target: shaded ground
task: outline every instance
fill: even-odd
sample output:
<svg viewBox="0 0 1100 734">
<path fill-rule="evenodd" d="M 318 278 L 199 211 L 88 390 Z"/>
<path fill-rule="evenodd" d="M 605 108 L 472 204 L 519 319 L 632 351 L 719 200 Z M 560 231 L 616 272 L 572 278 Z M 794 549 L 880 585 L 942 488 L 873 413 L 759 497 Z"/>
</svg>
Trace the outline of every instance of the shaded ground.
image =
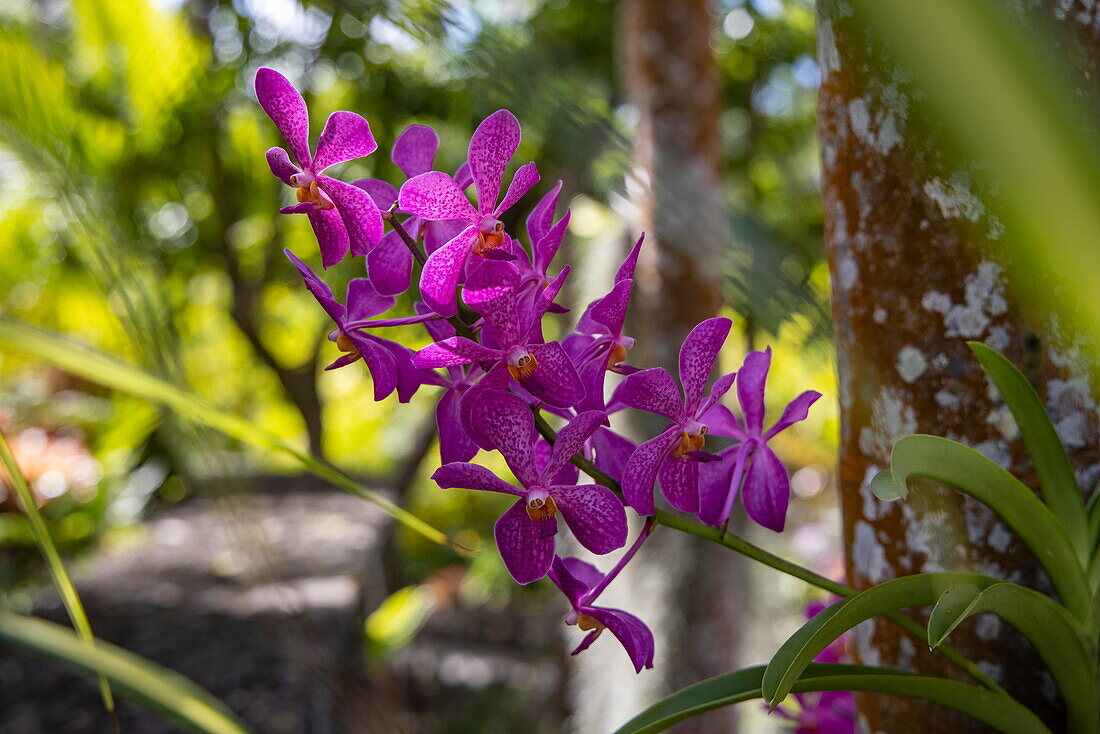
<svg viewBox="0 0 1100 734">
<path fill-rule="evenodd" d="M 560 617 L 554 610 L 486 609 L 454 604 L 435 612 L 418 638 L 385 665 L 366 670 L 361 657 L 362 612 L 385 595 L 381 557 L 385 516 L 360 499 L 295 483 L 277 490 L 219 500 L 195 499 L 150 518 L 143 536 L 127 547 L 98 553 L 76 575 L 96 635 L 190 677 L 217 696 L 262 734 L 353 734 L 381 732 L 558 732 L 566 714 L 561 696 L 564 662 L 559 641 Z M 99 734 L 108 730 L 95 685 L 48 662 L 0 649 L 0 731 L 18 734 Z M 179 731 L 123 700 L 118 709 L 125 734 L 157 734 Z M 61 622 L 65 616 L 53 592 L 43 592 L 35 613 Z"/>
</svg>

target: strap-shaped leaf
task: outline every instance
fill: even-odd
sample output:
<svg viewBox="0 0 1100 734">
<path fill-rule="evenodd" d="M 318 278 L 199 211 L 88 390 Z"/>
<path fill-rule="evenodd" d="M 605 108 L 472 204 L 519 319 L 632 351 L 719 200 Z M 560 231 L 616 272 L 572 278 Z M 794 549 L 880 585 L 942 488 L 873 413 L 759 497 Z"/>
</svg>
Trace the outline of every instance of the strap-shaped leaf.
<svg viewBox="0 0 1100 734">
<path fill-rule="evenodd" d="M 1082 495 L 1069 459 L 1043 404 L 1032 385 L 1006 357 L 978 342 L 969 342 L 969 346 L 996 387 L 1014 416 L 1022 438 L 1037 472 L 1045 503 L 1064 526 L 1082 561 L 1088 557 L 1087 526 Z"/>
<path fill-rule="evenodd" d="M 839 602 L 815 616 L 781 646 L 768 665 L 762 681 L 763 698 L 774 707 L 786 697 L 815 657 L 842 634 L 865 620 L 892 611 L 911 607 L 932 605 L 947 588 L 962 583 L 969 583 L 979 588 L 984 588 L 999 582 L 987 576 L 964 573 L 931 573 L 903 577 L 885 582 Z"/>
<path fill-rule="evenodd" d="M 64 627 L 42 620 L 0 610 L 0 640 L 59 661 L 93 677 L 101 673 L 120 692 L 164 719 L 174 721 L 189 731 L 204 734 L 246 734 L 247 729 L 226 707 L 201 688 L 183 676 L 100 640 L 88 644 Z"/>
<path fill-rule="evenodd" d="M 982 589 L 970 583 L 958 584 L 949 588 L 940 596 L 929 618 L 928 637 L 930 647 L 936 647 L 966 618 L 979 613 L 993 613 L 1010 623 L 1029 639 L 1044 661 L 1058 685 L 1070 715 L 1070 730 L 1076 732 L 1096 732 L 1099 726 L 1094 691 L 1094 666 L 1083 629 L 1063 607 L 1044 595 L 1019 585 L 1003 582 Z"/>
<path fill-rule="evenodd" d="M 465 550 L 456 546 L 445 534 L 378 493 L 364 486 L 345 473 L 298 450 L 242 417 L 216 408 L 200 397 L 115 356 L 50 331 L 8 318 L 0 318 L 0 347 L 27 355 L 40 361 L 103 386 L 160 404 L 192 420 L 210 427 L 253 447 L 286 455 L 298 462 L 304 469 L 339 488 L 373 503 L 397 521 L 434 542 L 454 547 L 461 552 Z"/>
<path fill-rule="evenodd" d="M 954 441 L 934 436 L 916 435 L 903 438 L 895 444 L 891 457 L 891 472 L 893 480 L 899 487 L 907 486 L 910 476 L 923 476 L 950 485 L 987 505 L 1031 548 L 1050 577 L 1064 605 L 1081 621 L 1087 617 L 1091 595 L 1084 571 L 1064 527 L 1049 509 L 1019 480 L 978 452 Z"/>
<path fill-rule="evenodd" d="M 871 483 L 870 488 L 874 496 L 882 501 L 895 501 L 900 499 L 904 499 L 907 495 L 907 487 L 897 485 L 893 480 L 891 470 L 887 469 L 877 473 L 873 478 Z"/>
<path fill-rule="evenodd" d="M 916 675 L 890 669 L 867 666 L 814 663 L 807 668 L 804 676 L 793 689 L 796 693 L 826 691 L 862 691 L 924 699 L 961 711 L 1001 731 L 1011 734 L 1049 734 L 1049 729 L 1029 710 L 1006 695 L 956 681 Z M 651 734 L 662 731 L 686 719 L 715 709 L 761 697 L 761 682 L 764 670 L 763 666 L 755 666 L 705 680 L 682 689 L 651 706 L 619 729 L 615 734 Z"/>
</svg>

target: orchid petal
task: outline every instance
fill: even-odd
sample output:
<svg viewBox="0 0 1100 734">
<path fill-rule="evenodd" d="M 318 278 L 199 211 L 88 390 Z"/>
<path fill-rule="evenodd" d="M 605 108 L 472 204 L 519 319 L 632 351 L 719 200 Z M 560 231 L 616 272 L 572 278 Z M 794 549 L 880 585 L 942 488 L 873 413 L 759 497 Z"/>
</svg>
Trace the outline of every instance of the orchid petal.
<svg viewBox="0 0 1100 734">
<path fill-rule="evenodd" d="M 340 326 L 344 321 L 346 312 L 345 307 L 336 300 L 328 285 L 323 281 L 301 260 L 288 249 L 284 249 L 284 253 L 302 276 L 306 287 L 333 321 Z"/>
<path fill-rule="evenodd" d="M 621 502 L 611 490 L 601 485 L 554 486 L 550 488 L 550 492 L 564 520 L 580 544 L 593 553 L 605 554 L 624 546 L 627 538 L 627 523 L 625 510 Z"/>
<path fill-rule="evenodd" d="M 543 344 L 530 344 L 527 349 L 535 358 L 537 366 L 526 378 L 519 381 L 521 385 L 538 398 L 549 405 L 560 408 L 570 408 L 584 398 L 585 390 L 570 359 L 559 342 L 550 342 Z"/>
<path fill-rule="evenodd" d="M 394 296 L 404 293 L 409 288 L 411 277 L 413 256 L 396 232 L 391 230 L 384 235 L 378 244 L 367 255 L 367 269 L 372 283 L 380 294 Z"/>
<path fill-rule="evenodd" d="M 640 445 L 627 462 L 623 472 L 622 487 L 625 500 L 639 515 L 649 516 L 654 514 L 653 486 L 662 462 L 677 444 L 679 439 L 680 429 L 678 425 L 672 425 L 656 437 Z"/>
<path fill-rule="evenodd" d="M 683 512 L 694 514 L 699 511 L 699 463 L 689 459 L 668 456 L 659 466 L 658 477 L 663 495 L 674 508 Z"/>
<path fill-rule="evenodd" d="M 471 418 L 491 444 L 501 453 L 517 478 L 526 487 L 535 486 L 538 482 L 534 453 L 534 419 L 530 409 L 519 397 L 505 391 L 490 391 L 479 398 L 472 408 Z"/>
<path fill-rule="evenodd" d="M 320 209 L 306 213 L 317 239 L 322 258 L 322 264 L 325 269 L 342 261 L 347 253 L 350 243 L 346 227 L 340 214 L 334 209 Z"/>
<path fill-rule="evenodd" d="M 420 287 L 423 300 L 432 310 L 444 317 L 453 316 L 457 311 L 457 287 L 477 232 L 475 227 L 471 226 L 464 229 L 450 241 L 429 256 L 421 274 Z"/>
<path fill-rule="evenodd" d="M 764 435 L 765 442 L 795 423 L 805 420 L 808 416 L 809 408 L 823 395 L 816 391 L 810 390 L 802 393 L 788 404 L 779 419 Z"/>
<path fill-rule="evenodd" d="M 362 189 L 369 194 L 379 210 L 383 212 L 388 211 L 397 200 L 397 189 L 387 182 L 378 179 L 370 178 L 364 178 L 353 181 L 352 185 Z"/>
<path fill-rule="evenodd" d="M 518 496 L 524 496 L 524 491 L 520 488 L 501 479 L 488 469 L 480 465 L 460 462 L 446 463 L 436 470 L 431 478 L 442 489 L 465 489 L 496 492 Z"/>
<path fill-rule="evenodd" d="M 597 467 L 621 484 L 624 470 L 627 462 L 637 448 L 635 443 L 608 428 L 600 428 L 592 435 L 591 444 L 595 451 L 595 462 Z"/>
<path fill-rule="evenodd" d="M 369 155 L 377 149 L 377 144 L 371 132 L 369 124 L 361 115 L 347 111 L 336 111 L 331 113 L 319 138 L 315 159 L 312 168 L 315 172 L 319 172 L 333 165 Z"/>
<path fill-rule="evenodd" d="M 684 407 L 689 412 L 693 412 L 698 404 L 722 346 L 732 326 L 732 321 L 727 318 L 719 317 L 706 320 L 697 325 L 686 338 L 680 351 L 679 364 L 680 378 L 684 393 Z"/>
<path fill-rule="evenodd" d="M 477 223 L 479 219 L 478 214 L 456 182 L 446 173 L 431 171 L 411 178 L 402 185 L 398 196 L 399 208 L 403 211 L 430 220 L 440 220 L 459 219 L 471 224 Z"/>
<path fill-rule="evenodd" d="M 761 525 L 776 532 L 781 532 L 784 526 L 790 494 L 790 481 L 786 468 L 773 451 L 768 446 L 760 446 L 753 457 L 746 472 L 742 495 L 742 499 L 749 517 Z"/>
<path fill-rule="evenodd" d="M 439 146 L 439 138 L 437 134 L 432 128 L 422 125 L 410 125 L 401 134 L 394 143 L 391 159 L 396 166 L 409 178 L 431 170 L 433 162 Z"/>
<path fill-rule="evenodd" d="M 534 263 L 536 268 L 541 272 L 545 273 L 550 266 L 556 254 L 560 247 L 571 220 L 571 211 L 567 210 L 561 219 L 550 228 L 544 237 L 533 241 Z"/>
<path fill-rule="evenodd" d="M 541 198 L 532 209 L 526 220 L 526 227 L 529 243 L 537 243 L 545 236 L 552 226 L 554 216 L 562 186 L 562 180 L 555 183 L 554 187 Z"/>
<path fill-rule="evenodd" d="M 618 283 L 624 280 L 633 279 L 636 266 L 642 244 L 644 240 L 645 234 L 643 233 L 637 241 L 615 275 L 614 282 Z"/>
<path fill-rule="evenodd" d="M 535 162 L 529 162 L 517 170 L 507 191 L 504 198 L 493 212 L 493 216 L 498 217 L 515 205 L 540 179 Z"/>
<path fill-rule="evenodd" d="M 469 437 L 461 424 L 459 409 L 461 394 L 459 390 L 449 389 L 444 392 L 437 404 L 436 411 L 436 417 L 439 440 L 440 461 L 444 463 L 468 461 L 476 455 L 478 448 Z"/>
<path fill-rule="evenodd" d="M 662 415 L 676 421 L 680 420 L 683 415 L 683 408 L 675 382 L 671 375 L 664 368 L 653 368 L 635 373 L 625 379 L 619 389 L 618 396 L 621 401 L 630 407 Z"/>
<path fill-rule="evenodd" d="M 556 531 L 556 520 L 551 517 L 536 522 L 527 515 L 525 501 L 521 499 L 499 518 L 494 527 L 494 534 L 498 549 L 507 569 L 515 581 L 520 584 L 527 584 L 542 578 L 549 572 L 554 558 L 554 535 Z"/>
<path fill-rule="evenodd" d="M 391 296 L 384 296 L 378 293 L 371 282 L 365 278 L 357 278 L 349 281 L 346 298 L 346 317 L 348 321 L 358 321 L 367 319 L 387 311 L 395 305 L 395 299 Z"/>
<path fill-rule="evenodd" d="M 622 610 L 597 607 L 587 607 L 584 612 L 604 625 L 619 641 L 626 651 L 638 674 L 644 669 L 652 668 L 655 651 L 655 644 L 652 632 L 640 619 Z"/>
<path fill-rule="evenodd" d="M 308 111 L 304 100 L 301 95 L 283 75 L 273 69 L 262 67 L 256 72 L 255 83 L 256 94 L 260 105 L 276 125 L 286 141 L 298 166 L 303 169 L 311 168 L 311 161 L 309 142 L 309 124 Z"/>
<path fill-rule="evenodd" d="M 568 464 L 574 455 L 581 452 L 585 444 L 600 427 L 608 424 L 606 413 L 594 410 L 584 412 L 575 417 L 558 432 L 557 438 L 554 444 L 549 462 L 543 473 L 543 477 L 550 477 L 557 473 L 561 468 Z"/>
<path fill-rule="evenodd" d="M 445 339 L 427 346 L 418 351 L 413 358 L 413 365 L 419 368 L 432 368 L 456 366 L 477 362 L 500 360 L 500 351 L 488 348 L 468 338 L 455 336 Z"/>
<path fill-rule="evenodd" d="M 765 412 L 765 404 L 764 399 L 766 378 L 770 367 L 771 353 L 770 347 L 764 351 L 753 351 L 746 356 L 737 381 L 737 392 L 746 431 L 752 436 L 761 436 Z"/>
<path fill-rule="evenodd" d="M 497 201 L 504 172 L 509 162 L 519 146 L 521 135 L 520 123 L 510 111 L 502 109 L 488 116 L 476 129 L 471 139 L 468 150 L 468 160 L 473 181 L 476 187 L 479 213 L 486 214 L 492 212 Z"/>
<path fill-rule="evenodd" d="M 350 248 L 353 255 L 366 255 L 375 244 L 381 239 L 384 229 L 381 215 L 375 202 L 367 192 L 357 187 L 321 174 L 318 178 L 319 187 L 331 198 L 344 223 L 349 237 Z"/>
<path fill-rule="evenodd" d="M 294 186 L 291 180 L 291 176 L 299 173 L 300 169 L 292 163 L 286 150 L 280 147 L 272 147 L 266 151 L 265 156 L 271 171 L 275 176 L 289 186 Z"/>
</svg>

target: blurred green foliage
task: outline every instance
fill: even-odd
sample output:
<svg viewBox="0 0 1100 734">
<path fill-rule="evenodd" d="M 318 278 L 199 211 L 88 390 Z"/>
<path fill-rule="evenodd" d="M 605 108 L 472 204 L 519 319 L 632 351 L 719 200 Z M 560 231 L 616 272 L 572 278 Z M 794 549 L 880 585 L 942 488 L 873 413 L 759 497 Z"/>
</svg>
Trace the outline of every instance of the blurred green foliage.
<svg viewBox="0 0 1100 734">
<path fill-rule="evenodd" d="M 575 238 L 601 242 L 617 235 L 599 222 L 614 221 L 629 161 L 634 114 L 625 102 L 615 43 L 616 5 L 605 0 L 496 1 L 394 0 L 319 2 L 240 0 L 12 0 L 0 8 L 0 191 L 0 310 L 58 330 L 134 360 L 284 438 L 315 449 L 357 471 L 380 476 L 402 461 L 431 412 L 431 390 L 399 409 L 394 399 L 372 404 L 364 371 L 319 372 L 336 353 L 324 338 L 325 320 L 280 254 L 286 246 L 316 265 L 316 246 L 305 218 L 277 215 L 288 194 L 267 169 L 262 151 L 282 141 L 251 96 L 251 78 L 259 64 L 279 68 L 304 90 L 317 135 L 329 110 L 350 108 L 369 118 L 380 152 L 345 166 L 343 179 L 374 176 L 401 181 L 387 154 L 396 134 L 413 121 L 435 126 L 444 142 L 436 166 L 451 171 L 464 157 L 465 141 L 476 122 L 498 107 L 509 106 L 525 126 L 521 157 L 537 161 L 544 183 L 563 178 L 566 196 L 604 213 L 573 232 Z M 817 344 L 806 354 L 818 380 L 831 380 L 814 119 L 816 71 L 811 0 L 721 0 L 712 45 L 724 77 L 723 152 L 733 231 L 726 268 L 728 304 L 748 328 L 788 345 Z M 102 465 L 101 491 L 93 502 L 52 501 L 43 512 L 77 529 L 58 540 L 86 541 L 103 522 L 137 519 L 148 499 L 177 500 L 187 491 L 180 477 L 287 469 L 232 442 L 171 421 L 150 407 L 0 354 L 0 415 L 5 426 L 74 430 Z M 409 509 L 439 527 L 486 527 L 498 504 L 468 493 L 443 493 L 421 481 L 414 487 Z M 445 560 L 440 550 L 407 538 L 416 577 Z M 831 442 L 832 421 L 827 415 L 802 441 Z M 351 261 L 327 274 L 339 285 L 359 273 Z M 18 521 L 0 516 L 4 537 L 18 536 Z M 413 344 L 424 337 L 412 327 L 397 337 Z"/>
</svg>

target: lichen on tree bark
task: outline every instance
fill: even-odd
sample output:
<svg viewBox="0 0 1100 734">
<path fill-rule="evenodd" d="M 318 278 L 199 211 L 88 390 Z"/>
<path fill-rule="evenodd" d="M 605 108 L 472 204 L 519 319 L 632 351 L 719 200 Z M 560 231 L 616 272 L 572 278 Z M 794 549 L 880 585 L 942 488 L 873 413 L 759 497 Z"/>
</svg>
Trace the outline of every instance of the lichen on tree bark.
<svg viewBox="0 0 1100 734">
<path fill-rule="evenodd" d="M 823 77 L 819 107 L 827 252 L 831 272 L 842 413 L 840 478 L 849 579 L 859 589 L 905 574 L 942 570 L 972 570 L 1049 591 L 1049 584 L 1029 551 L 987 508 L 943 486 L 922 485 L 904 503 L 886 504 L 875 501 L 867 486 L 875 472 L 886 467 L 893 442 L 910 433 L 930 433 L 958 440 L 978 450 L 1036 489 L 1037 483 L 1011 415 L 969 352 L 966 340 L 982 340 L 1020 366 L 1044 399 L 1084 488 L 1091 489 L 1100 474 L 1096 386 L 1092 383 L 1089 346 L 1053 315 L 1026 311 L 1016 294 L 1033 284 L 1009 277 L 998 243 L 1005 234 L 991 186 L 982 185 L 981 163 L 949 155 L 934 120 L 927 117 L 910 74 L 890 61 L 872 30 L 860 25 L 844 0 L 820 0 L 818 50 Z M 1012 628 L 985 614 L 954 633 L 952 642 L 1045 719 L 1057 723 L 1062 716 L 1055 686 L 1029 646 Z M 958 731 L 973 723 L 942 708 L 908 699 L 865 696 L 860 699 L 861 730 L 878 732 Z M 854 651 L 859 661 L 954 676 L 938 659 L 888 625 L 867 623 L 854 634 Z M 1096 36 L 1076 34 L 1079 42 L 1097 50 Z M 1051 12 L 1045 5 L 1024 12 Z"/>
</svg>

